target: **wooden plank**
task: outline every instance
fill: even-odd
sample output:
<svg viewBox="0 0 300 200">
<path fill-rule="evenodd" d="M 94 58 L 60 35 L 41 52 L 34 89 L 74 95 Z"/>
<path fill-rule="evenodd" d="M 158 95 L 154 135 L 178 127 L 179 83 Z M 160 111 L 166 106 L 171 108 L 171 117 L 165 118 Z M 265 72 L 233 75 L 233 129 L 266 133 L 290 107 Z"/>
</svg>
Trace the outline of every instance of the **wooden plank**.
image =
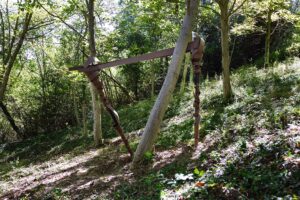
<svg viewBox="0 0 300 200">
<path fill-rule="evenodd" d="M 174 49 L 176 48 L 171 48 L 163 50 L 141 55 L 138 56 L 125 59 L 122 59 L 106 63 L 102 64 L 90 65 L 92 66 L 87 67 L 79 66 L 73 67 L 68 70 L 73 71 L 77 70 L 83 72 L 87 72 L 98 71 L 105 68 L 113 67 L 123 65 L 131 64 L 144 61 L 153 59 L 158 58 L 165 57 L 173 55 Z M 192 47 L 192 42 L 188 44 L 188 46 L 186 52 L 190 52 Z"/>
</svg>

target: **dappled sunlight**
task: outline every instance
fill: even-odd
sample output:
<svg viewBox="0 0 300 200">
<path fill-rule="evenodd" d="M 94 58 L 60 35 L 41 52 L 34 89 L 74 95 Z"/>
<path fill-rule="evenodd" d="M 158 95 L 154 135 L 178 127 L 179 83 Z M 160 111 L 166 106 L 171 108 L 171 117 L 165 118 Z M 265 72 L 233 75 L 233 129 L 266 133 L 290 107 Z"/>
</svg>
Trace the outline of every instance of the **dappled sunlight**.
<svg viewBox="0 0 300 200">
<path fill-rule="evenodd" d="M 201 155 L 206 153 L 214 147 L 221 141 L 222 137 L 217 131 L 214 131 L 210 134 L 205 136 L 205 137 L 202 142 L 199 143 L 192 156 L 192 159 L 195 160 L 199 159 L 199 158 Z"/>
<path fill-rule="evenodd" d="M 29 166 L 31 167 L 18 168 L 8 173 L 5 177 L 5 179 L 0 181 L 0 188 L 3 193 L 14 193 L 18 196 L 22 193 L 26 192 L 27 190 L 31 190 L 40 185 L 47 185 L 52 184 L 56 182 L 72 175 L 82 168 L 78 168 L 83 165 L 87 162 L 100 155 L 103 150 L 92 150 L 81 155 L 68 159 L 66 158 L 67 154 L 56 159 L 50 160 L 46 162 L 39 164 Z"/>
<path fill-rule="evenodd" d="M 11 161 L 10 170 L 3 170 L 0 182 L 1 199 L 26 197 L 34 199 L 55 198 L 57 194 L 68 199 L 132 199 L 138 195 L 164 199 L 197 198 L 204 197 L 208 194 L 216 199 L 235 199 L 239 197 L 260 197 L 266 193 L 275 194 L 279 187 L 283 191 L 295 191 L 300 187 L 296 183 L 300 168 L 300 136 L 299 101 L 298 84 L 300 71 L 297 63 L 289 66 L 279 64 L 275 69 L 241 69 L 233 74 L 233 82 L 235 97 L 231 103 L 223 101 L 222 90 L 222 81 L 218 78 L 209 82 L 204 82 L 201 86 L 201 115 L 200 140 L 197 148 L 193 148 L 193 100 L 191 92 L 182 99 L 175 98 L 168 115 L 163 122 L 160 134 L 156 143 L 154 154 L 145 155 L 145 159 L 137 171 L 130 171 L 130 159 L 119 136 L 104 140 L 106 145 L 96 150 L 92 145 L 92 138 L 79 137 L 74 134 L 56 135 L 51 136 L 57 140 L 44 148 L 49 138 L 41 138 L 35 141 L 32 148 L 29 141 L 24 142 L 19 150 L 14 150 L 13 145 L 1 161 Z M 130 132 L 126 134 L 132 147 L 135 148 L 143 132 L 143 120 L 138 119 L 136 126 L 129 128 Z M 142 102 L 137 107 L 143 112 L 151 107 L 149 102 Z M 23 163 L 19 156 L 30 154 L 29 159 L 33 158 L 32 162 Z M 130 108 L 124 108 L 123 114 L 130 113 L 135 116 L 137 112 L 131 112 Z M 131 126 L 134 121 L 127 120 L 126 125 Z M 40 160 L 39 155 L 48 155 Z"/>
<path fill-rule="evenodd" d="M 61 188 L 62 192 L 69 194 L 76 198 L 80 198 L 86 195 L 87 191 L 94 189 L 92 188 L 99 190 L 99 194 L 106 189 L 114 186 L 121 180 L 128 180 L 133 177 L 133 173 L 122 170 L 129 168 L 127 163 L 122 163 L 122 160 L 118 161 L 119 156 L 127 156 L 120 154 L 116 154 L 115 152 L 111 152 L 113 157 L 111 157 L 104 155 L 105 149 L 101 149 L 97 150 L 92 150 L 78 156 L 68 159 L 63 156 L 56 160 L 51 160 L 39 165 L 35 165 L 27 168 L 18 169 L 18 171 L 25 171 L 30 170 L 30 175 L 22 174 L 22 177 L 17 176 L 17 170 L 11 172 L 10 177 L 6 178 L 5 182 L 1 181 L 0 185 L 4 195 L 0 198 L 9 198 L 22 196 L 35 191 L 41 195 L 51 192 L 54 188 Z M 41 185 L 44 189 L 40 189 Z M 113 174 L 112 172 L 116 170 Z M 40 190 L 39 192 L 35 190 Z"/>
<path fill-rule="evenodd" d="M 208 185 L 209 177 L 214 177 L 213 180 L 220 180 L 219 186 L 210 186 L 212 189 L 215 187 L 215 192 L 224 197 L 235 198 L 242 195 L 235 187 L 226 187 L 222 184 L 224 176 L 231 181 L 236 176 L 238 177 L 242 175 L 237 175 L 232 167 L 234 165 L 238 173 L 244 173 L 243 170 L 253 170 L 257 168 L 257 170 L 266 170 L 265 172 L 271 173 L 273 158 L 274 156 L 278 161 L 274 161 L 277 165 L 273 174 L 284 172 L 284 170 L 289 170 L 291 174 L 287 175 L 287 179 L 291 181 L 295 181 L 295 179 L 289 178 L 294 174 L 299 173 L 300 169 L 300 157 L 283 154 L 280 150 L 285 144 L 289 144 L 290 148 L 297 154 L 300 150 L 295 146 L 300 145 L 300 135 L 299 126 L 290 125 L 286 130 L 279 130 L 273 133 L 266 134 L 263 131 L 252 137 L 247 140 L 236 140 L 225 147 L 221 149 L 209 142 L 216 141 L 221 142 L 222 138 L 212 140 L 204 139 L 205 144 L 200 142 L 196 152 L 193 154 L 193 160 L 201 159 L 201 154 L 207 155 L 207 159 L 198 162 L 197 167 L 200 169 L 206 169 L 204 176 L 198 179 L 194 178 L 190 181 L 185 181 L 174 188 L 167 188 L 162 191 L 162 199 L 171 199 L 188 197 L 187 195 L 201 190 L 201 187 L 208 189 Z M 217 134 L 213 133 L 205 137 L 207 138 L 213 138 Z M 200 180 L 203 185 L 199 188 L 197 184 Z M 201 152 L 200 154 L 197 154 L 197 150 Z M 294 184 L 294 187 L 299 187 L 299 183 L 298 186 Z M 177 180 L 174 176 L 173 180 Z M 209 151 L 207 150 L 213 148 Z"/>
<path fill-rule="evenodd" d="M 156 152 L 155 157 L 155 158 L 154 162 L 152 166 L 155 169 L 159 169 L 173 162 L 174 162 L 174 160 L 178 158 L 178 156 L 182 154 L 184 151 L 185 150 L 184 147 L 180 147 L 180 148 L 173 149 L 159 152 Z"/>
</svg>

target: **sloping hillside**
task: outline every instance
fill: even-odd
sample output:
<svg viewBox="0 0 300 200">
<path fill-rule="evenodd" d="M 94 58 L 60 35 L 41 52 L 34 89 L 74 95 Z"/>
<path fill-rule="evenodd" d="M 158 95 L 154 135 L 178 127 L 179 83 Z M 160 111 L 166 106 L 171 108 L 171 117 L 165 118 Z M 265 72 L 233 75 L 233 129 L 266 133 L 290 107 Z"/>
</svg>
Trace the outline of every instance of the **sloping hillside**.
<svg viewBox="0 0 300 200">
<path fill-rule="evenodd" d="M 279 197 L 290 199 L 300 199 L 300 60 L 296 60 L 265 69 L 258 69 L 254 66 L 243 67 L 232 75 L 235 97 L 232 102 L 228 103 L 223 102 L 221 81 L 219 77 L 202 83 L 201 88 L 201 142 L 198 148 L 194 151 L 193 147 L 192 116 L 193 110 L 192 87 L 185 92 L 184 96 L 176 95 L 168 111 L 158 140 L 155 149 L 155 154 L 145 155 L 144 163 L 138 171 L 132 172 L 129 168 L 129 158 L 124 147 L 117 138 L 111 139 L 103 148 L 94 149 L 92 137 L 83 137 L 77 128 L 70 128 L 62 132 L 42 135 L 19 143 L 8 144 L 0 146 L 0 199 L 154 199 L 275 199 Z M 125 107 L 120 110 L 120 115 L 124 128 L 129 134 L 132 147 L 135 148 L 154 100 L 146 100 L 133 105 Z M 104 118 L 104 131 L 107 136 L 114 136 L 109 127 L 109 120 Z"/>
</svg>

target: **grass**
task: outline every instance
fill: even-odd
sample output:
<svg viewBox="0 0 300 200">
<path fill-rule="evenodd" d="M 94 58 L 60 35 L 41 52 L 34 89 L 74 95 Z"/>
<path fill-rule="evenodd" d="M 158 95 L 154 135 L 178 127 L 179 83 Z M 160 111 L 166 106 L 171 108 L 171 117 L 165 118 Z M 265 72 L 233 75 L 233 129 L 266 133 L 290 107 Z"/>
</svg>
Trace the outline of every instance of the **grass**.
<svg viewBox="0 0 300 200">
<path fill-rule="evenodd" d="M 1 167 L 0 171 L 0 175 L 4 175 L 15 168 L 25 167 L 31 164 L 42 162 L 58 156 L 70 153 L 73 155 L 77 155 L 85 151 L 94 147 L 91 131 L 88 136 L 83 136 L 81 130 L 76 127 L 70 127 L 59 132 L 50 133 L 46 134 L 42 134 L 24 141 L 3 145 L 0 149 L 0 163 Z M 121 107 L 118 111 L 121 121 L 123 129 L 127 132 L 130 132 L 138 130 L 144 127 L 147 121 L 149 114 L 154 103 L 154 99 L 150 99 L 148 100 L 144 100 L 128 106 Z M 113 130 L 111 119 L 105 112 L 102 123 L 103 129 L 103 138 L 112 138 L 117 136 L 114 129 Z M 166 119 L 175 116 L 179 111 L 181 107 L 179 104 L 182 103 L 179 98 L 175 97 L 171 105 L 166 114 Z M 132 143 L 134 150 L 137 145 L 137 140 Z M 91 130 L 91 125 L 88 126 Z M 125 151 L 127 149 L 121 148 Z"/>
<path fill-rule="evenodd" d="M 120 199 L 169 199 L 173 197 L 191 199 L 275 199 L 279 198 L 290 199 L 300 199 L 300 193 L 300 99 L 300 63 L 298 59 L 293 63 L 280 64 L 269 69 L 258 69 L 254 66 L 244 66 L 232 74 L 232 85 L 235 95 L 233 101 L 229 103 L 224 101 L 222 95 L 222 83 L 220 79 L 206 80 L 201 83 L 201 142 L 197 153 L 192 150 L 193 138 L 193 106 L 192 88 L 189 88 L 183 96 L 175 95 L 165 117 L 161 132 L 155 146 L 156 154 L 148 156 L 148 162 L 144 162 L 143 170 L 131 180 L 122 179 L 111 188 L 107 198 Z M 61 132 L 41 135 L 22 142 L 3 146 L 0 150 L 1 166 L 0 177 L 9 179 L 9 172 L 61 156 L 73 157 L 94 148 L 92 136 L 83 137 L 77 128 L 70 128 Z M 144 127 L 155 99 L 150 99 L 120 108 L 119 113 L 123 128 L 127 132 L 136 131 Z M 103 119 L 103 128 L 105 137 L 111 138 L 116 136 L 111 126 L 109 118 L 105 115 Z M 64 195 L 72 200 L 72 194 L 66 192 L 58 187 L 54 187 L 57 199 Z M 122 145 L 114 148 L 121 153 L 125 151 Z M 135 140 L 130 142 L 134 149 L 137 145 L 139 140 Z M 109 151 L 105 151 L 102 156 L 108 156 L 111 160 Z M 84 192 L 92 194 L 93 190 Z"/>
<path fill-rule="evenodd" d="M 287 199 L 300 199 L 300 189 L 299 148 L 294 146 L 300 142 L 300 132 L 291 132 L 288 128 L 294 125 L 300 126 L 300 62 L 296 65 L 284 64 L 267 69 L 258 70 L 253 66 L 246 66 L 236 71 L 232 76 L 232 81 L 235 97 L 232 103 L 223 102 L 220 79 L 202 82 L 201 92 L 201 127 L 200 131 L 203 143 L 215 139 L 215 143 L 204 149 L 195 161 L 189 157 L 178 162 L 173 162 L 160 169 L 159 173 L 165 178 L 158 185 L 163 188 L 160 192 L 156 192 L 152 199 L 167 199 L 174 196 L 192 199 L 273 199 L 281 197 Z M 168 149 L 183 143 L 190 145 L 193 137 L 192 132 L 193 119 L 189 118 L 178 124 L 172 125 L 162 131 L 156 144 L 157 149 Z M 191 174 L 195 168 L 205 170 L 205 176 L 199 178 L 195 175 L 193 181 L 176 181 L 176 173 Z M 136 184 L 125 185 L 126 191 L 135 190 Z M 198 188 L 194 185 L 199 181 L 204 182 L 206 186 Z M 183 104 L 192 105 L 192 97 Z M 119 186 L 117 193 L 125 189 Z M 139 193 L 135 196 L 144 197 L 143 193 Z M 134 199 L 133 195 L 125 199 Z M 267 136 L 271 136 L 269 140 L 265 141 Z M 145 191 L 156 191 L 147 189 Z M 171 187 L 168 182 L 173 184 Z M 156 178 L 154 182 L 160 179 Z"/>
<path fill-rule="evenodd" d="M 58 156 L 70 153 L 74 155 L 80 154 L 88 149 L 93 147 L 93 140 L 91 137 L 87 137 L 81 136 L 77 129 L 68 129 L 63 131 L 54 133 L 46 134 L 42 134 L 24 141 L 20 142 L 3 145 L 0 151 L 0 162 L 1 166 L 0 175 L 4 175 L 10 171 L 16 168 L 26 167 L 31 164 L 40 163 L 49 160 Z"/>
</svg>

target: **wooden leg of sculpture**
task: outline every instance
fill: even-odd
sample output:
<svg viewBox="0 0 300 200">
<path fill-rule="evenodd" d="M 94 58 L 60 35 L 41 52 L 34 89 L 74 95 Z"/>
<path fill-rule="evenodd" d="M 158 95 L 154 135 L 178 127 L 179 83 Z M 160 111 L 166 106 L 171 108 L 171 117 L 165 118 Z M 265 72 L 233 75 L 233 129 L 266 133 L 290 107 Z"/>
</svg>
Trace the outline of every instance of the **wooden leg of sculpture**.
<svg viewBox="0 0 300 200">
<path fill-rule="evenodd" d="M 199 87 L 200 81 L 200 74 L 201 68 L 198 62 L 194 62 L 196 63 L 193 63 L 194 77 L 194 110 L 195 108 L 194 117 L 195 118 L 194 125 L 194 135 L 195 149 L 198 145 L 199 141 L 199 135 L 200 117 L 200 85 Z"/>
<path fill-rule="evenodd" d="M 125 145 L 125 146 L 130 154 L 131 158 L 133 157 L 133 152 L 131 149 L 128 141 L 124 134 L 124 132 L 120 124 L 120 122 L 119 117 L 117 113 L 113 108 L 107 98 L 104 93 L 103 84 L 99 79 L 98 76 L 98 72 L 96 71 L 92 71 L 94 72 L 85 72 L 85 73 L 91 82 L 96 88 L 99 94 L 101 102 L 102 102 L 105 108 L 110 115 L 112 119 L 114 124 L 114 128 L 118 134 L 121 138 Z"/>
</svg>

